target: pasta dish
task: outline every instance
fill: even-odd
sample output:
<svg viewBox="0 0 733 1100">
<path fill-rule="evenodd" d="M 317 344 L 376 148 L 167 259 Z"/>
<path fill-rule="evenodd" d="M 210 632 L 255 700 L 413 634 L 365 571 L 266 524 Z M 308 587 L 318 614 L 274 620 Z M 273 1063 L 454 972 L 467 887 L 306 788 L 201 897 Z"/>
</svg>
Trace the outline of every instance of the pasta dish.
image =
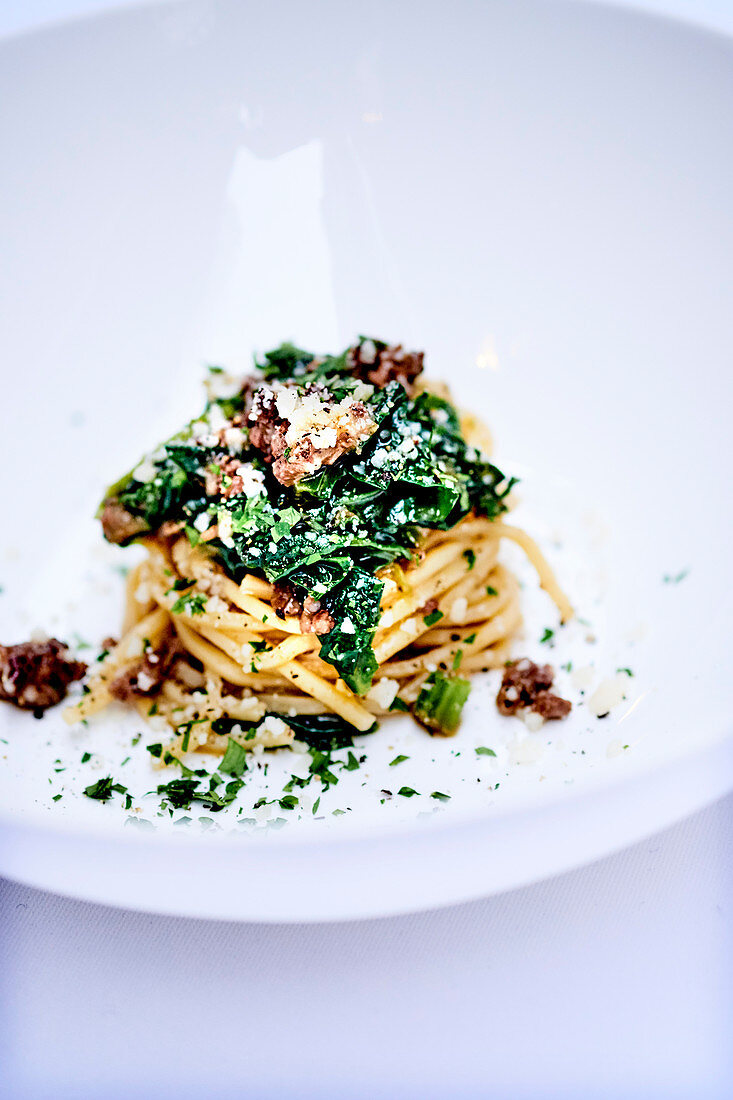
<svg viewBox="0 0 733 1100">
<path fill-rule="evenodd" d="M 204 413 L 148 455 L 106 493 L 99 514 L 106 539 L 117 544 L 141 543 L 147 556 L 128 572 L 123 630 L 89 678 L 80 702 L 65 711 L 69 722 L 88 718 L 116 699 L 164 720 L 171 730 L 170 751 L 225 751 L 231 739 L 246 748 L 285 746 L 294 740 L 371 731 L 378 720 L 405 710 L 433 734 L 451 735 L 457 730 L 473 673 L 505 666 L 522 620 L 518 581 L 498 557 L 503 539 L 517 543 L 530 559 L 564 622 L 573 611 L 533 539 L 506 521 L 513 483 L 491 462 L 491 437 L 474 415 L 456 410 L 445 387 L 423 381 L 423 354 L 362 337 L 340 356 L 315 356 L 287 343 L 263 356 L 255 374 L 239 380 L 210 367 Z"/>
</svg>

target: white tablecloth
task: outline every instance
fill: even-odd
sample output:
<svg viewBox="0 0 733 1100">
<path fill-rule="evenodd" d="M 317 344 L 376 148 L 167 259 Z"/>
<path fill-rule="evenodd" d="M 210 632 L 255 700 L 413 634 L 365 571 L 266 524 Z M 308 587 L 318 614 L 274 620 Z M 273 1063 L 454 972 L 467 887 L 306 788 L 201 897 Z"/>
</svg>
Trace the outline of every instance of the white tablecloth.
<svg viewBox="0 0 733 1100">
<path fill-rule="evenodd" d="M 53 896 L 10 883 L 0 885 L 3 940 L 0 1069 L 8 1098 L 227 1097 L 273 1098 L 440 1097 L 551 1098 L 721 1098 L 733 1095 L 731 1048 L 733 928 L 731 877 L 733 796 L 664 833 L 590 867 L 486 901 L 401 918 L 333 925 L 272 926 L 192 921 L 118 911 Z"/>
<path fill-rule="evenodd" d="M 0 882 L 1 972 L 0 1095 L 15 1098 L 197 1097 L 215 1095 L 259 1098 L 443 1097 L 550 1098 L 714 1098 L 733 1095 L 730 1023 L 733 1017 L 731 848 L 733 796 L 643 844 L 589 867 L 494 899 L 421 915 L 351 924 L 278 927 L 193 921 L 122 912 L 49 895 L 8 882 Z M 0 35 L 113 5 L 107 0 L 21 0 L 0 6 Z M 732 0 L 650 0 L 645 6 L 733 31 Z"/>
</svg>

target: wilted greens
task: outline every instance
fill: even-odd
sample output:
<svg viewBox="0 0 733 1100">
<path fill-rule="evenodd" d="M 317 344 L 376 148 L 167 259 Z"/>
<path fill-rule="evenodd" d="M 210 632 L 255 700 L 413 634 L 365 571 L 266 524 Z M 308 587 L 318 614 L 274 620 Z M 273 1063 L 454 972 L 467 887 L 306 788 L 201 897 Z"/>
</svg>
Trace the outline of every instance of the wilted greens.
<svg viewBox="0 0 733 1100">
<path fill-rule="evenodd" d="M 206 544 L 236 581 L 250 571 L 272 582 L 288 582 L 301 600 L 309 595 L 327 609 L 336 624 L 320 637 L 321 654 L 357 694 L 368 691 L 377 666 L 372 647 L 384 583 L 375 575 L 382 566 L 411 557 L 425 528 L 449 529 L 471 512 L 493 518 L 506 509 L 504 500 L 513 482 L 463 439 L 455 409 L 447 400 L 425 391 L 411 396 L 396 379 L 379 388 L 354 377 L 347 354 L 319 358 L 287 344 L 266 354 L 258 365 L 260 374 L 241 392 L 210 399 L 201 416 L 151 454 L 134 471 L 111 488 L 104 501 L 119 503 L 143 531 L 155 532 L 166 519 L 183 523 L 189 539 L 196 545 L 204 530 L 218 529 Z M 376 428 L 366 441 L 291 485 L 280 484 L 262 452 L 250 444 L 248 411 L 254 386 L 294 389 L 301 396 L 317 389 L 335 403 L 350 397 L 364 404 Z M 228 494 L 225 464 L 235 458 L 252 472 L 245 491 Z M 452 717 L 459 699 L 455 685 L 450 691 Z M 219 489 L 212 494 L 210 485 L 217 477 Z"/>
</svg>

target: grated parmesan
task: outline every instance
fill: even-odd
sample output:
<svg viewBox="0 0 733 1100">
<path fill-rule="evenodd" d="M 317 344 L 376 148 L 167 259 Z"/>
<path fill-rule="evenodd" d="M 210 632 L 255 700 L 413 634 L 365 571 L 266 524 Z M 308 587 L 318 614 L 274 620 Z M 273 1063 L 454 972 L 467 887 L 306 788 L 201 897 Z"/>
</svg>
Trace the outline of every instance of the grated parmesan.
<svg viewBox="0 0 733 1100">
<path fill-rule="evenodd" d="M 606 714 L 614 707 L 624 700 L 628 681 L 624 672 L 606 679 L 599 685 L 590 697 L 587 704 L 589 711 L 598 718 Z"/>
<path fill-rule="evenodd" d="M 399 681 L 384 677 L 375 682 L 371 689 L 367 693 L 366 698 L 384 710 L 388 709 L 394 700 L 399 689 Z"/>
<path fill-rule="evenodd" d="M 461 623 L 465 618 L 468 608 L 468 600 L 464 597 L 460 597 L 452 603 L 450 614 L 452 619 Z"/>
</svg>

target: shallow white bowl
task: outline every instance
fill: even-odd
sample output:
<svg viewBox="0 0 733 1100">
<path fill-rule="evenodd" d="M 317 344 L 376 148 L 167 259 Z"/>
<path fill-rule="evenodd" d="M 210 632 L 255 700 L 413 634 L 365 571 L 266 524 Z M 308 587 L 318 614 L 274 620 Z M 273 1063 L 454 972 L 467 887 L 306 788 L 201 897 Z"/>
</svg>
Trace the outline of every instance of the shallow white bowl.
<svg viewBox="0 0 733 1100">
<path fill-rule="evenodd" d="M 0 872 L 40 886 L 122 905 L 193 915 L 279 920 L 354 918 L 443 904 L 525 883 L 607 853 L 675 820 L 729 789 L 731 777 L 729 634 L 730 301 L 733 288 L 733 52 L 730 41 L 693 28 L 603 7 L 530 2 L 481 4 L 251 5 L 210 3 L 139 9 L 7 42 L 0 47 L 2 185 L 3 403 L 2 641 L 21 639 L 34 627 L 99 639 L 117 628 L 119 593 L 91 517 L 101 489 L 196 407 L 202 361 L 243 367 L 252 351 L 287 338 L 333 351 L 363 331 L 426 347 L 431 374 L 449 379 L 459 401 L 486 415 L 496 435 L 499 462 L 524 480 L 518 519 L 539 537 L 587 622 L 561 633 L 551 659 L 593 666 L 586 696 L 565 677 L 576 706 L 570 722 L 532 734 L 493 710 L 494 678 L 477 687 L 456 741 L 437 743 L 399 720 L 368 741 L 368 764 L 324 797 L 324 822 L 296 815 L 280 830 L 218 818 L 215 827 L 174 828 L 143 798 L 140 810 L 157 828 L 134 831 L 119 806 L 94 804 L 79 793 L 96 775 L 79 759 L 88 750 L 140 795 L 155 782 L 142 744 L 123 766 L 137 722 L 115 712 L 86 730 L 67 731 L 56 712 L 39 722 L 4 709 L 0 769 Z M 588 714 L 587 694 L 620 666 L 633 668 L 626 699 L 602 722 Z M 538 636 L 553 614 L 527 574 L 525 651 L 541 656 Z M 385 784 L 415 786 L 420 798 L 379 800 Z M 388 762 L 406 748 L 411 759 L 397 779 Z M 290 773 L 288 754 L 278 753 L 271 781 Z M 432 789 L 450 790 L 446 807 L 428 799 Z M 480 743 L 495 747 L 496 759 L 475 756 Z"/>
</svg>

